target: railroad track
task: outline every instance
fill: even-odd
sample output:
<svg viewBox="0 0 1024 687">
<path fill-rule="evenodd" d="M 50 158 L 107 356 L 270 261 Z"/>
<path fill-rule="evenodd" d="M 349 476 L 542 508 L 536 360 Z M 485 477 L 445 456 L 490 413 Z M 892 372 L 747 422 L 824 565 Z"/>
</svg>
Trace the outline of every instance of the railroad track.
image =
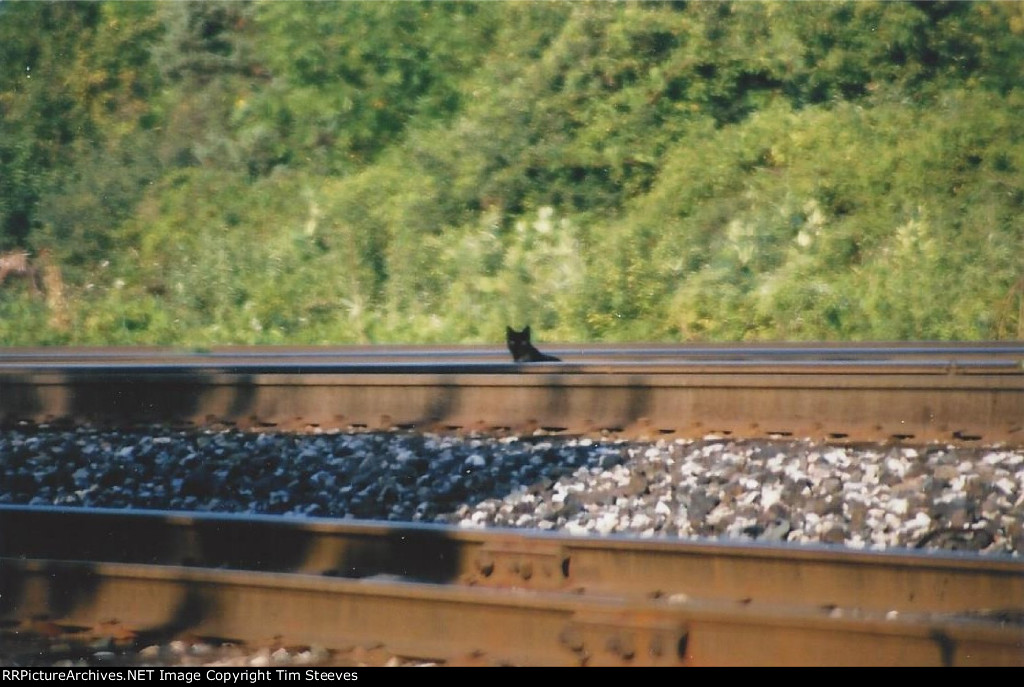
<svg viewBox="0 0 1024 687">
<path fill-rule="evenodd" d="M 865 553 L 829 548 L 575 537 L 504 531 L 466 531 L 444 527 L 211 515 L 0 507 L 0 615 L 10 632 L 29 632 L 41 622 L 49 628 L 120 628 L 122 635 L 145 640 L 181 633 L 259 642 L 272 632 L 281 641 L 343 649 L 368 643 L 401 655 L 453 663 L 575 665 L 1024 665 L 1024 569 L 1019 558 L 898 551 Z M 129 425 L 150 423 L 285 430 L 382 429 L 505 432 L 611 433 L 633 437 L 694 437 L 714 433 L 737 438 L 806 437 L 828 441 L 1023 445 L 1024 435 L 1024 346 L 1017 344 L 862 346 L 549 347 L 564 363 L 515 365 L 498 348 L 398 349 L 44 350 L 13 349 L 0 356 L 0 424 L 51 423 Z"/>
<path fill-rule="evenodd" d="M 1024 665 L 1024 563 L 1006 558 L 896 553 L 853 553 L 821 547 L 787 547 L 532 535 L 509 531 L 459 531 L 441 527 L 211 515 L 0 507 L 3 617 L 25 632 L 39 622 L 118 633 L 148 642 L 182 632 L 249 642 L 267 641 L 270 627 L 279 643 L 349 649 L 355 645 L 385 646 L 394 655 L 498 665 Z"/>
<path fill-rule="evenodd" d="M 435 349 L 229 349 L 200 352 L 112 350 L 10 350 L 0 357 L 0 424 L 23 421 L 113 424 L 158 422 L 187 426 L 273 427 L 288 430 L 346 428 L 530 432 L 538 429 L 574 433 L 610 432 L 630 436 L 701 437 L 711 432 L 739 438 L 784 436 L 853 441 L 901 440 L 1022 444 L 1024 440 L 1024 345 L 991 343 L 974 345 L 882 346 L 777 346 L 550 349 L 567 362 L 520 365 L 499 361 L 503 353 L 495 348 Z"/>
</svg>

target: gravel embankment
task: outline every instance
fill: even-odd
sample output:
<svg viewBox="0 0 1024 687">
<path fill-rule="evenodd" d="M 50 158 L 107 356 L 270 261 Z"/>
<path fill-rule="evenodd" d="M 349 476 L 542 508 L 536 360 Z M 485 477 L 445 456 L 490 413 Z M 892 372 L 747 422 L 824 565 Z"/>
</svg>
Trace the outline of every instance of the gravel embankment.
<svg viewBox="0 0 1024 687">
<path fill-rule="evenodd" d="M 1000 448 L 865 446 L 830 446 L 807 441 L 736 441 L 715 437 L 647 443 L 551 436 L 511 437 L 462 437 L 399 433 L 278 434 L 274 433 L 142 431 L 57 430 L 49 427 L 0 431 L 0 503 L 262 513 L 448 523 L 471 527 L 500 526 L 562 531 L 576 535 L 633 534 L 643 537 L 716 537 L 834 544 L 856 548 L 925 547 L 1020 555 L 1024 550 L 1024 450 Z"/>
</svg>

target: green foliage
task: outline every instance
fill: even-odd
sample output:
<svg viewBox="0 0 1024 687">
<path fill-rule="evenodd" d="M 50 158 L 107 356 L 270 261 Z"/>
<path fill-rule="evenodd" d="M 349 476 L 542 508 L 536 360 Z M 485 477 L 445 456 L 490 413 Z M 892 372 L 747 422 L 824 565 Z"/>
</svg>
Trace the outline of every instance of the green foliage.
<svg viewBox="0 0 1024 687">
<path fill-rule="evenodd" d="M 76 49 L 85 35 L 91 34 L 99 14 L 98 6 L 51 4 L 35 7 L 17 4 L 5 4 L 0 10 L 0 151 L 0 246 L 23 245 L 32 230 L 34 210 L 51 171 L 68 164 L 68 146 L 88 123 L 72 92 L 61 81 L 61 57 Z"/>
<path fill-rule="evenodd" d="M 852 105 L 794 111 L 781 107 L 761 112 L 735 129 L 723 129 L 696 148 L 681 146 L 667 163 L 659 183 L 616 230 L 627 232 L 627 245 L 646 238 L 650 216 L 673 220 L 652 252 L 663 257 L 647 279 L 655 305 L 674 304 L 661 312 L 667 321 L 674 319 L 681 338 L 741 339 L 748 338 L 841 339 L 981 338 L 1012 333 L 995 331 L 995 304 L 1011 293 L 1024 265 L 1024 236 L 1016 208 L 1023 198 L 1019 165 L 1024 132 L 1012 113 L 1020 105 L 1020 93 L 1008 99 L 971 92 L 951 92 L 927 110 L 887 104 L 868 109 Z M 700 198 L 677 192 L 702 172 L 715 185 Z M 621 289 L 613 286 L 604 297 L 610 303 L 621 297 Z"/>
<path fill-rule="evenodd" d="M 109 230 L 130 213 L 142 187 L 159 174 L 148 150 L 154 139 L 146 130 L 159 103 L 155 73 L 150 69 L 148 48 L 162 30 L 145 5 L 130 3 L 44 3 L 6 6 L 0 16 L 0 121 L 0 246 L 48 246 L 73 265 L 81 264 L 88 255 L 109 251 Z"/>
<path fill-rule="evenodd" d="M 0 3 L 0 248 L 48 249 L 65 289 L 41 299 L 12 283 L 0 286 L 0 342 L 7 344 L 500 342 L 505 324 L 532 324 L 541 340 L 968 339 L 1024 337 L 1024 122 L 1024 9 L 1019 3 L 789 2 L 508 2 L 289 2 L 127 3 Z"/>
<path fill-rule="evenodd" d="M 343 172 L 370 161 L 400 136 L 412 119 L 431 121 L 444 120 L 458 110 L 462 97 L 459 80 L 480 61 L 501 14 L 488 4 L 383 2 L 363 3 L 271 3 L 257 5 L 253 29 L 261 36 L 256 54 L 260 75 L 235 103 L 232 123 L 253 154 L 253 173 L 265 173 L 277 165 L 299 165 L 323 173 Z"/>
</svg>

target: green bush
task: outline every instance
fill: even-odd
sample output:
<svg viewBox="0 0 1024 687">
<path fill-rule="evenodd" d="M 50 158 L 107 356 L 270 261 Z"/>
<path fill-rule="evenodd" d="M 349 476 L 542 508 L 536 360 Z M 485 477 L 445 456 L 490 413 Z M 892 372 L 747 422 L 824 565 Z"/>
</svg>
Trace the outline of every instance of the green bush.
<svg viewBox="0 0 1024 687">
<path fill-rule="evenodd" d="M 505 326 L 531 324 L 542 341 L 821 339 L 978 339 L 1022 337 L 1024 301 L 1024 126 L 1021 122 L 1024 9 L 1017 3 L 404 3 L 0 3 L 0 248 L 48 249 L 64 283 L 63 295 L 36 298 L 14 284 L 0 286 L 0 344 L 209 344 L 237 343 L 501 342 Z"/>
</svg>

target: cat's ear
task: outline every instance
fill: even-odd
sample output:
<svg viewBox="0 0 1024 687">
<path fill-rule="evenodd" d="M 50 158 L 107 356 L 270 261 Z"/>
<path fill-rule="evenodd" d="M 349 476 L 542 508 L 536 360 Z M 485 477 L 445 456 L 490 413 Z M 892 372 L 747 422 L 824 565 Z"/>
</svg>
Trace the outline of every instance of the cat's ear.
<svg viewBox="0 0 1024 687">
<path fill-rule="evenodd" d="M 528 337 L 529 338 L 531 333 L 530 330 L 530 326 L 526 325 L 522 333 Z"/>
<path fill-rule="evenodd" d="M 509 336 L 515 333 L 513 329 L 509 326 L 506 326 L 506 335 Z"/>
</svg>

